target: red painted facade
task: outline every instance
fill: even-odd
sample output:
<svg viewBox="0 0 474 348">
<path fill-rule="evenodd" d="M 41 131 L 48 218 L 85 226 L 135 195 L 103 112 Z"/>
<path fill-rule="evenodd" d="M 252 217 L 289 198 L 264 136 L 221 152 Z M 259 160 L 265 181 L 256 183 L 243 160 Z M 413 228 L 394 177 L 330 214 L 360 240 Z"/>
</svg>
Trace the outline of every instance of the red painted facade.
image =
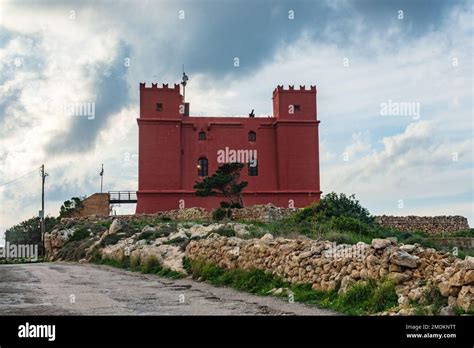
<svg viewBox="0 0 474 348">
<path fill-rule="evenodd" d="M 199 117 L 187 116 L 178 84 L 170 87 L 166 84 L 159 87 L 155 84 L 148 88 L 141 82 L 140 87 L 140 114 L 138 119 L 139 131 L 139 186 L 137 194 L 137 213 L 149 213 L 186 207 L 203 207 L 209 210 L 218 207 L 222 197 L 197 197 L 193 188 L 196 181 L 203 180 L 198 174 L 198 160 L 205 157 L 208 162 L 208 176 L 212 175 L 221 164 L 218 154 L 228 148 L 227 154 L 232 154 L 231 150 L 242 151 L 238 154 L 255 154 L 255 151 L 244 152 L 256 149 L 258 176 L 249 176 L 248 164 L 241 170 L 241 180 L 247 181 L 248 185 L 243 192 L 244 205 L 272 203 L 284 207 L 304 207 L 320 199 L 319 151 L 317 110 L 316 105 L 316 86 L 308 88 L 301 86 L 297 89 L 290 85 L 288 89 L 278 86 L 273 93 L 273 117 Z M 255 141 L 249 141 L 249 132 L 255 132 Z"/>
</svg>

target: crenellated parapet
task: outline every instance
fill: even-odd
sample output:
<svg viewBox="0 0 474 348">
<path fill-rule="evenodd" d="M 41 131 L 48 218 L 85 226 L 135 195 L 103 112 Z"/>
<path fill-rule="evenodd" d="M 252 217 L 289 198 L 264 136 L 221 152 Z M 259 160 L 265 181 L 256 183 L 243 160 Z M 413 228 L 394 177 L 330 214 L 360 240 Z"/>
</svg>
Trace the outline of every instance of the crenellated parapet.
<svg viewBox="0 0 474 348">
<path fill-rule="evenodd" d="M 287 92 L 308 93 L 308 92 L 312 93 L 316 93 L 316 86 L 312 85 L 307 89 L 305 85 L 300 85 L 298 90 L 298 88 L 296 88 L 296 90 L 294 85 L 289 85 L 287 89 L 284 85 L 279 85 L 274 89 L 273 94 L 274 97 L 277 93 Z"/>
<path fill-rule="evenodd" d="M 179 92 L 180 90 L 180 85 L 178 84 L 174 84 L 174 87 L 169 86 L 169 84 L 167 84 L 163 83 L 160 88 L 158 85 L 158 83 L 153 83 L 152 82 L 151 87 L 146 87 L 146 83 L 142 82 L 140 84 L 140 90 L 173 90 Z"/>
</svg>

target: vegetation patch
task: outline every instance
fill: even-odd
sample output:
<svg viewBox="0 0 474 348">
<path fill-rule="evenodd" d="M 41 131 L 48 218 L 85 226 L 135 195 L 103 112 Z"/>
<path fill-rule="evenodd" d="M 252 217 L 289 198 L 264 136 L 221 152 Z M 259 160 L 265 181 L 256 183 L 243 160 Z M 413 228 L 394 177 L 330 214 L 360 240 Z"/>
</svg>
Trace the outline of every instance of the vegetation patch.
<svg viewBox="0 0 474 348">
<path fill-rule="evenodd" d="M 166 277 L 173 279 L 183 278 L 185 275 L 179 272 L 174 271 L 168 268 L 163 266 L 156 257 L 151 256 L 143 261 L 137 256 L 130 257 L 126 256 L 118 260 L 111 258 L 96 258 L 93 263 L 107 265 L 132 271 L 139 272 L 146 274 L 153 274 Z"/>
<path fill-rule="evenodd" d="M 423 294 L 421 301 L 410 300 L 410 306 L 415 309 L 415 315 L 436 315 L 440 313 L 441 308 L 448 305 L 448 298 L 442 296 L 437 286 L 429 286 Z M 456 314 L 456 307 L 454 310 Z"/>
<path fill-rule="evenodd" d="M 103 240 L 102 239 L 101 246 L 105 247 L 109 245 L 114 245 L 118 243 L 122 238 L 122 236 L 117 233 L 111 235 L 107 235 Z"/>
<path fill-rule="evenodd" d="M 149 230 L 142 232 L 137 236 L 137 240 L 143 240 L 152 241 L 157 239 L 160 238 L 169 236 L 171 233 L 176 232 L 177 228 L 177 224 L 175 223 L 165 223 L 167 224 L 163 224 L 156 226 L 154 230 Z"/>
<path fill-rule="evenodd" d="M 181 237 L 177 237 L 164 242 L 163 244 L 168 245 L 177 245 L 183 248 L 188 244 L 189 240 L 188 238 L 183 237 L 179 236 Z"/>
<path fill-rule="evenodd" d="M 67 241 L 62 248 L 58 250 L 57 256 L 63 260 L 74 261 L 78 261 L 85 258 L 88 248 L 93 244 L 93 240 L 89 239 L 84 239 L 82 240 Z"/>
<path fill-rule="evenodd" d="M 220 207 L 219 207 L 212 212 L 212 216 L 213 220 L 217 221 L 221 221 L 225 219 L 230 219 L 232 215 L 232 213 L 231 209 Z"/>
<path fill-rule="evenodd" d="M 351 315 L 366 315 L 386 311 L 398 305 L 398 298 L 395 291 L 395 284 L 388 280 L 377 281 L 373 280 L 362 281 L 354 284 L 343 294 L 339 295 L 336 290 L 325 292 L 312 290 L 311 284 L 293 284 L 260 269 L 254 269 L 246 271 L 237 269 L 233 270 L 228 270 L 200 260 L 191 260 L 186 257 L 183 261 L 183 265 L 187 271 L 193 278 L 203 280 L 217 286 L 227 286 L 263 296 L 269 295 L 272 289 L 279 288 L 287 288 L 294 301 L 316 305 L 323 308 L 327 308 Z M 283 293 L 279 296 L 289 296 Z"/>
<path fill-rule="evenodd" d="M 91 232 L 91 230 L 85 226 L 81 226 L 79 229 L 75 230 L 75 231 L 70 238 L 69 237 L 68 243 L 71 242 L 80 241 L 85 239 L 89 237 Z"/>
<path fill-rule="evenodd" d="M 5 235 L 5 241 L 11 244 L 41 244 L 41 223 L 39 217 L 34 217 L 24 221 L 6 230 Z M 45 228 L 46 232 L 50 232 L 53 228 L 59 222 L 56 218 L 47 216 L 45 219 Z"/>
<path fill-rule="evenodd" d="M 218 229 L 213 231 L 212 233 L 215 233 L 221 236 L 230 237 L 235 237 L 236 235 L 236 234 L 233 228 L 223 226 L 223 227 L 218 228 Z"/>
</svg>

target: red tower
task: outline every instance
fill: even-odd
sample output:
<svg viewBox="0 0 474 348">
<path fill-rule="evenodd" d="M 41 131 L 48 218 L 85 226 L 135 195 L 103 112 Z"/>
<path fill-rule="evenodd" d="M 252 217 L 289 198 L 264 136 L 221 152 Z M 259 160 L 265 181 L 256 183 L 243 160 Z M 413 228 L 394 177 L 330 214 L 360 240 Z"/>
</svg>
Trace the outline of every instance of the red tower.
<svg viewBox="0 0 474 348">
<path fill-rule="evenodd" d="M 139 188 L 137 194 L 137 213 L 149 213 L 186 207 L 203 207 L 207 209 L 218 207 L 222 197 L 197 197 L 193 188 L 195 182 L 208 175 L 212 175 L 223 162 L 239 161 L 246 164 L 241 173 L 241 179 L 247 181 L 248 185 L 243 192 L 244 205 L 272 203 L 284 207 L 302 207 L 320 199 L 319 153 L 318 126 L 316 103 L 316 87 L 294 89 L 291 85 L 288 90 L 279 85 L 273 92 L 273 117 L 188 117 L 189 105 L 185 105 L 177 83 L 173 87 L 153 85 L 147 88 L 142 82 L 140 88 L 139 145 Z"/>
</svg>

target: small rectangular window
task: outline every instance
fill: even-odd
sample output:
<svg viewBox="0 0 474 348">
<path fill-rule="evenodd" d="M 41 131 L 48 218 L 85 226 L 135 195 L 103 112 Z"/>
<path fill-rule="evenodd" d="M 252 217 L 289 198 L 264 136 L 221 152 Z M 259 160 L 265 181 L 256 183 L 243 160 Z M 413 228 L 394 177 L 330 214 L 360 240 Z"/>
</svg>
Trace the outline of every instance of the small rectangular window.
<svg viewBox="0 0 474 348">
<path fill-rule="evenodd" d="M 248 176 L 258 176 L 258 164 L 257 160 L 251 160 L 248 164 Z"/>
<path fill-rule="evenodd" d="M 162 111 L 163 109 L 163 104 L 161 103 L 156 103 L 156 111 Z"/>
</svg>

